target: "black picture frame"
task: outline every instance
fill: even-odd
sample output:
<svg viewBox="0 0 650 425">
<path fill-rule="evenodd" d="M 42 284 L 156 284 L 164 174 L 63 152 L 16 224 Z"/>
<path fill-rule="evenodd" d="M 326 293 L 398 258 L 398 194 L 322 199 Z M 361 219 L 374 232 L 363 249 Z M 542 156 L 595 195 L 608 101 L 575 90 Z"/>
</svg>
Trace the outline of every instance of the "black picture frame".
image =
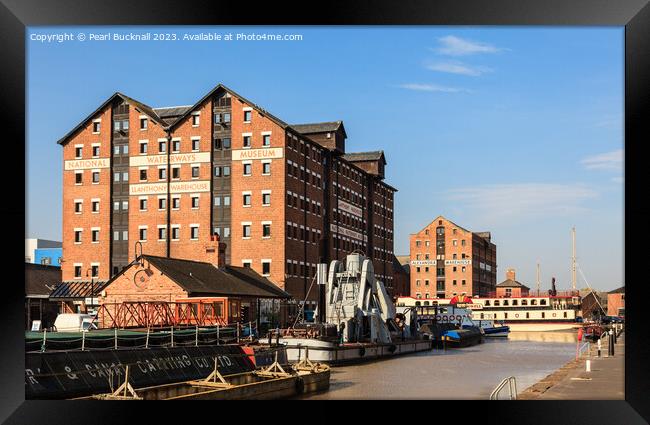
<svg viewBox="0 0 650 425">
<path fill-rule="evenodd" d="M 497 0 L 391 1 L 385 0 L 341 1 L 309 5 L 305 2 L 275 3 L 226 2 L 151 0 L 132 1 L 20 0 L 0 0 L 0 51 L 3 56 L 0 85 L 0 114 L 6 136 L 3 145 L 6 157 L 7 193 L 1 206 L 9 261 L 5 261 L 5 269 L 11 272 L 3 285 L 3 318 L 0 322 L 3 355 L 0 364 L 0 420 L 10 424 L 37 424 L 116 423 L 140 421 L 147 423 L 171 420 L 178 411 L 185 421 L 195 421 L 197 412 L 205 414 L 212 420 L 260 420 L 310 421 L 328 415 L 334 420 L 350 421 L 351 414 L 369 421 L 374 414 L 376 420 L 470 420 L 474 422 L 549 424 L 646 424 L 650 417 L 649 333 L 645 330 L 642 305 L 647 284 L 642 273 L 644 251 L 635 247 L 647 240 L 649 208 L 644 205 L 648 176 L 643 153 L 643 137 L 649 134 L 650 121 L 642 113 L 650 101 L 650 7 L 647 0 L 544 0 Z M 296 407 L 272 404 L 253 410 L 241 404 L 216 408 L 214 404 L 162 405 L 60 401 L 24 401 L 24 295 L 20 282 L 23 259 L 18 256 L 25 237 L 17 223 L 25 221 L 25 196 L 19 186 L 20 164 L 24 164 L 25 122 L 25 27 L 43 25 L 155 25 L 498 25 L 625 26 L 625 248 L 625 267 L 627 300 L 625 401 L 527 401 L 460 404 L 468 401 L 423 403 L 401 406 L 354 404 L 334 409 L 312 404 L 295 411 Z M 388 419 L 386 409 L 398 414 Z M 443 419 L 441 412 L 451 413 L 451 418 Z M 147 419 L 137 419 L 136 414 L 144 414 Z M 52 134 L 52 144 L 58 135 Z"/>
</svg>

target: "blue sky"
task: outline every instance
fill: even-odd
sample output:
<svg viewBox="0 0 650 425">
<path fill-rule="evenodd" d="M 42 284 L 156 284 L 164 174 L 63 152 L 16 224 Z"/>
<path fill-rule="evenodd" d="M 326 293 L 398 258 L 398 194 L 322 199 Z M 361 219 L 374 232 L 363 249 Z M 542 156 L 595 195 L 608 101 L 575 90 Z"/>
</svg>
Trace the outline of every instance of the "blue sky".
<svg viewBox="0 0 650 425">
<path fill-rule="evenodd" d="M 577 226 L 578 263 L 593 288 L 607 291 L 623 284 L 623 75 L 624 31 L 623 27 L 482 27 L 32 27 L 27 33 L 27 236 L 61 240 L 61 211 L 62 151 L 56 141 L 117 90 L 155 107 L 192 104 L 220 82 L 290 123 L 343 120 L 348 134 L 347 151 L 384 150 L 387 158 L 386 181 L 397 188 L 395 214 L 395 254 L 408 254 L 408 235 L 419 230 L 440 214 L 472 231 L 490 231 L 497 246 L 498 280 L 502 281 L 507 267 L 517 269 L 517 279 L 534 288 L 536 261 L 541 262 L 542 288 L 548 288 L 551 276 L 556 276 L 559 289 L 570 288 L 571 226 Z M 173 32 L 177 35 L 207 33 L 301 34 L 301 41 L 88 41 L 43 42 L 31 40 L 35 35 L 63 34 Z"/>
</svg>

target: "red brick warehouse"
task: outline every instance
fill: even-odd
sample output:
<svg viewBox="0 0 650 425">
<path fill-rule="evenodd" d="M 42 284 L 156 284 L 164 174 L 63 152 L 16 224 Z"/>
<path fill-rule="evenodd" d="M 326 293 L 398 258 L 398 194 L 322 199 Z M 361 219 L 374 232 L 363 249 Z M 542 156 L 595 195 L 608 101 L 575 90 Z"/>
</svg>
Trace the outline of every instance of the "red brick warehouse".
<svg viewBox="0 0 650 425">
<path fill-rule="evenodd" d="M 227 244 L 226 263 L 238 266 L 249 266 L 298 299 L 304 299 L 319 262 L 343 258 L 352 250 L 360 250 L 373 259 L 376 274 L 392 293 L 394 188 L 384 182 L 385 157 L 382 152 L 345 153 L 346 131 L 341 121 L 290 125 L 220 83 L 192 106 L 153 108 L 120 93 L 115 93 L 58 142 L 63 148 L 63 280 L 87 280 L 92 275 L 96 281 L 107 281 L 135 258 L 135 241 L 141 241 L 143 254 L 210 262 L 214 260 L 212 237 L 216 234 Z M 318 299 L 318 290 L 312 290 L 309 297 L 312 303 Z"/>
</svg>

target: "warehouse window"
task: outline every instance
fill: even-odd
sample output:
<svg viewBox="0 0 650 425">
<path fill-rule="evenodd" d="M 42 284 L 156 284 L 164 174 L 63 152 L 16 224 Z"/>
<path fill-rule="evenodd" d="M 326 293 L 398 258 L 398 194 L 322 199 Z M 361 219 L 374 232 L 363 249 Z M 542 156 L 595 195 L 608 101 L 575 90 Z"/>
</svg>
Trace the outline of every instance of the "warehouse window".
<svg viewBox="0 0 650 425">
<path fill-rule="evenodd" d="M 127 211 L 128 209 L 128 201 L 122 201 L 122 210 Z"/>
<path fill-rule="evenodd" d="M 216 177 L 220 177 L 221 175 L 221 167 L 218 167 L 218 166 L 214 168 L 214 176 Z"/>
<path fill-rule="evenodd" d="M 115 182 L 119 182 L 120 181 L 120 177 L 121 173 L 120 172 L 116 172 L 115 174 L 114 172 L 114 180 Z"/>
<path fill-rule="evenodd" d="M 145 198 L 139 200 L 140 211 L 146 211 L 147 209 L 147 199 Z"/>
<path fill-rule="evenodd" d="M 94 228 L 91 232 L 92 242 L 95 243 L 99 242 L 99 230 L 95 229 Z"/>
<path fill-rule="evenodd" d="M 180 179 L 180 167 L 178 166 L 174 166 L 176 167 L 172 167 L 172 179 Z"/>
<path fill-rule="evenodd" d="M 220 206 L 221 204 L 221 197 L 219 196 L 215 196 L 214 199 L 214 206 Z"/>
<path fill-rule="evenodd" d="M 198 139 L 192 139 L 192 150 L 195 151 L 199 151 L 200 147 L 200 140 Z"/>
<path fill-rule="evenodd" d="M 263 260 L 262 263 L 262 275 L 264 276 L 268 276 L 270 275 L 270 271 L 271 261 L 267 260 Z"/>
<path fill-rule="evenodd" d="M 226 206 L 230 206 L 230 196 L 224 196 L 223 199 L 223 205 Z"/>
<path fill-rule="evenodd" d="M 224 227 L 223 231 L 223 235 L 225 237 L 223 238 L 231 236 L 230 235 L 230 228 L 228 227 Z"/>
<path fill-rule="evenodd" d="M 99 183 L 100 175 L 99 171 L 93 171 L 92 174 L 92 183 L 95 184 Z"/>
<path fill-rule="evenodd" d="M 127 172 L 123 172 L 122 175 L 122 181 L 124 182 L 128 182 L 129 178 L 129 173 Z"/>
<path fill-rule="evenodd" d="M 93 133 L 99 133 L 100 131 L 100 124 L 102 124 L 98 121 L 94 121 L 93 124 Z"/>
<path fill-rule="evenodd" d="M 265 206 L 269 206 L 271 202 L 271 193 L 269 192 L 263 192 L 262 195 L 262 204 Z"/>
<path fill-rule="evenodd" d="M 263 140 L 262 146 L 263 145 L 265 147 L 269 147 L 270 145 L 270 135 L 267 134 L 262 136 Z"/>
<path fill-rule="evenodd" d="M 190 226 L 190 238 L 193 240 L 198 240 L 199 236 L 199 226 L 197 225 L 194 225 Z"/>
<path fill-rule="evenodd" d="M 251 236 L 251 225 L 247 224 L 245 224 L 242 229 L 243 231 L 243 237 L 246 238 L 250 238 Z"/>
<path fill-rule="evenodd" d="M 271 224 L 263 224 L 262 227 L 263 232 L 262 233 L 263 238 L 270 238 L 271 234 Z"/>
<path fill-rule="evenodd" d="M 166 227 L 159 227 L 158 230 L 158 240 L 162 241 L 166 240 Z"/>
<path fill-rule="evenodd" d="M 80 213 L 82 212 L 82 201 L 76 201 L 74 202 L 75 206 L 75 213 L 79 214 Z"/>
<path fill-rule="evenodd" d="M 145 118 L 140 118 L 140 129 L 142 130 L 146 130 L 148 127 L 148 120 Z"/>
<path fill-rule="evenodd" d="M 199 166 L 192 166 L 191 171 L 192 169 L 192 178 L 198 178 L 199 176 Z"/>
<path fill-rule="evenodd" d="M 248 110 L 244 111 L 244 122 L 250 122 L 251 120 L 252 115 L 252 111 Z"/>
<path fill-rule="evenodd" d="M 172 209 L 179 209 L 180 207 L 180 197 L 176 197 L 172 198 Z"/>
<path fill-rule="evenodd" d="M 74 274 L 75 278 L 80 278 L 81 276 L 82 270 L 82 266 L 78 265 L 75 265 L 74 268 Z"/>
<path fill-rule="evenodd" d="M 139 170 L 139 175 L 140 181 L 146 181 L 147 179 L 147 171 L 146 169 L 143 169 Z"/>
<path fill-rule="evenodd" d="M 99 157 L 100 153 L 100 146 L 93 146 L 92 149 L 92 156 L 95 157 Z"/>
<path fill-rule="evenodd" d="M 223 138 L 222 141 L 223 149 L 230 149 L 231 147 L 231 139 L 229 138 Z"/>
<path fill-rule="evenodd" d="M 166 151 L 166 141 L 160 141 L 159 144 L 159 153 L 165 153 Z"/>
<path fill-rule="evenodd" d="M 252 173 L 252 163 L 243 163 L 243 175 L 246 176 L 250 176 Z"/>
<path fill-rule="evenodd" d="M 148 149 L 148 142 L 145 142 L 141 141 L 140 144 L 140 149 L 139 153 L 142 154 L 146 154 Z"/>
<path fill-rule="evenodd" d="M 159 173 L 159 180 L 165 180 L 166 178 L 166 168 L 160 168 L 158 169 Z"/>
<path fill-rule="evenodd" d="M 176 153 L 180 152 L 180 140 L 173 140 L 172 143 L 172 152 Z"/>
<path fill-rule="evenodd" d="M 269 162 L 262 162 L 262 169 L 263 167 L 262 174 L 265 175 L 270 175 L 271 173 L 271 163 Z"/>
<path fill-rule="evenodd" d="M 146 241 L 147 239 L 147 228 L 140 228 L 139 231 L 139 240 L 142 241 Z"/>
<path fill-rule="evenodd" d="M 223 175 L 224 177 L 229 176 L 230 176 L 230 166 L 224 166 L 223 169 Z"/>
<path fill-rule="evenodd" d="M 247 136 L 243 136 L 243 142 L 242 146 L 245 148 L 251 147 L 251 136 L 245 135 Z"/>
<path fill-rule="evenodd" d="M 96 201 L 92 201 L 91 206 L 92 204 L 92 212 L 94 213 L 98 213 L 99 211 L 99 201 L 95 200 Z"/>
<path fill-rule="evenodd" d="M 199 208 L 199 196 L 192 196 L 191 199 L 191 206 L 194 210 L 195 209 Z"/>
<path fill-rule="evenodd" d="M 180 236 L 180 227 L 178 226 L 172 226 L 172 232 L 171 234 L 172 240 L 177 241 L 179 240 Z"/>
<path fill-rule="evenodd" d="M 79 171 L 81 172 L 75 172 L 75 184 L 79 185 L 82 184 L 83 180 L 83 171 Z"/>
<path fill-rule="evenodd" d="M 192 126 L 199 126 L 200 120 L 200 115 L 196 114 L 194 115 L 192 115 Z"/>
<path fill-rule="evenodd" d="M 243 196 L 243 205 L 246 206 L 251 206 L 251 194 L 249 193 L 244 193 Z"/>
<path fill-rule="evenodd" d="M 75 243 L 79 244 L 80 243 L 82 242 L 82 231 L 80 230 L 75 230 Z"/>
</svg>

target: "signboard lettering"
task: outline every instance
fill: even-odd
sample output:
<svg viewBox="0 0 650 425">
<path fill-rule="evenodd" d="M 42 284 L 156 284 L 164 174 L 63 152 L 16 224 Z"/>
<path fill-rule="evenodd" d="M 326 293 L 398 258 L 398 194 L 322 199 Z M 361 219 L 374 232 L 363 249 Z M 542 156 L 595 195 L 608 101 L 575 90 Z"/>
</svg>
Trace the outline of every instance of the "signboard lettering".
<svg viewBox="0 0 650 425">
<path fill-rule="evenodd" d="M 169 160 L 170 164 L 202 163 L 210 162 L 210 152 L 193 152 L 195 153 L 171 154 L 169 156 Z M 166 153 L 161 155 L 151 155 L 133 156 L 129 158 L 129 166 L 154 166 L 167 164 L 167 157 Z"/>
<path fill-rule="evenodd" d="M 210 180 L 198 180 L 196 181 L 174 182 L 170 183 L 170 193 L 207 192 L 210 190 Z M 166 183 L 146 183 L 144 184 L 134 184 L 129 186 L 129 194 L 132 195 L 166 194 L 167 189 Z"/>
<path fill-rule="evenodd" d="M 89 159 L 67 160 L 64 163 L 64 170 L 75 170 L 94 169 L 109 168 L 109 158 L 95 158 L 93 159 Z"/>
<path fill-rule="evenodd" d="M 362 217 L 362 209 L 353 205 L 350 204 L 342 200 L 338 200 L 338 209 L 354 215 L 360 217 Z"/>
<path fill-rule="evenodd" d="M 266 159 L 283 158 L 283 148 L 266 148 L 264 149 L 254 149 L 232 150 L 232 160 L 234 161 L 245 160 L 262 159 Z"/>
</svg>

